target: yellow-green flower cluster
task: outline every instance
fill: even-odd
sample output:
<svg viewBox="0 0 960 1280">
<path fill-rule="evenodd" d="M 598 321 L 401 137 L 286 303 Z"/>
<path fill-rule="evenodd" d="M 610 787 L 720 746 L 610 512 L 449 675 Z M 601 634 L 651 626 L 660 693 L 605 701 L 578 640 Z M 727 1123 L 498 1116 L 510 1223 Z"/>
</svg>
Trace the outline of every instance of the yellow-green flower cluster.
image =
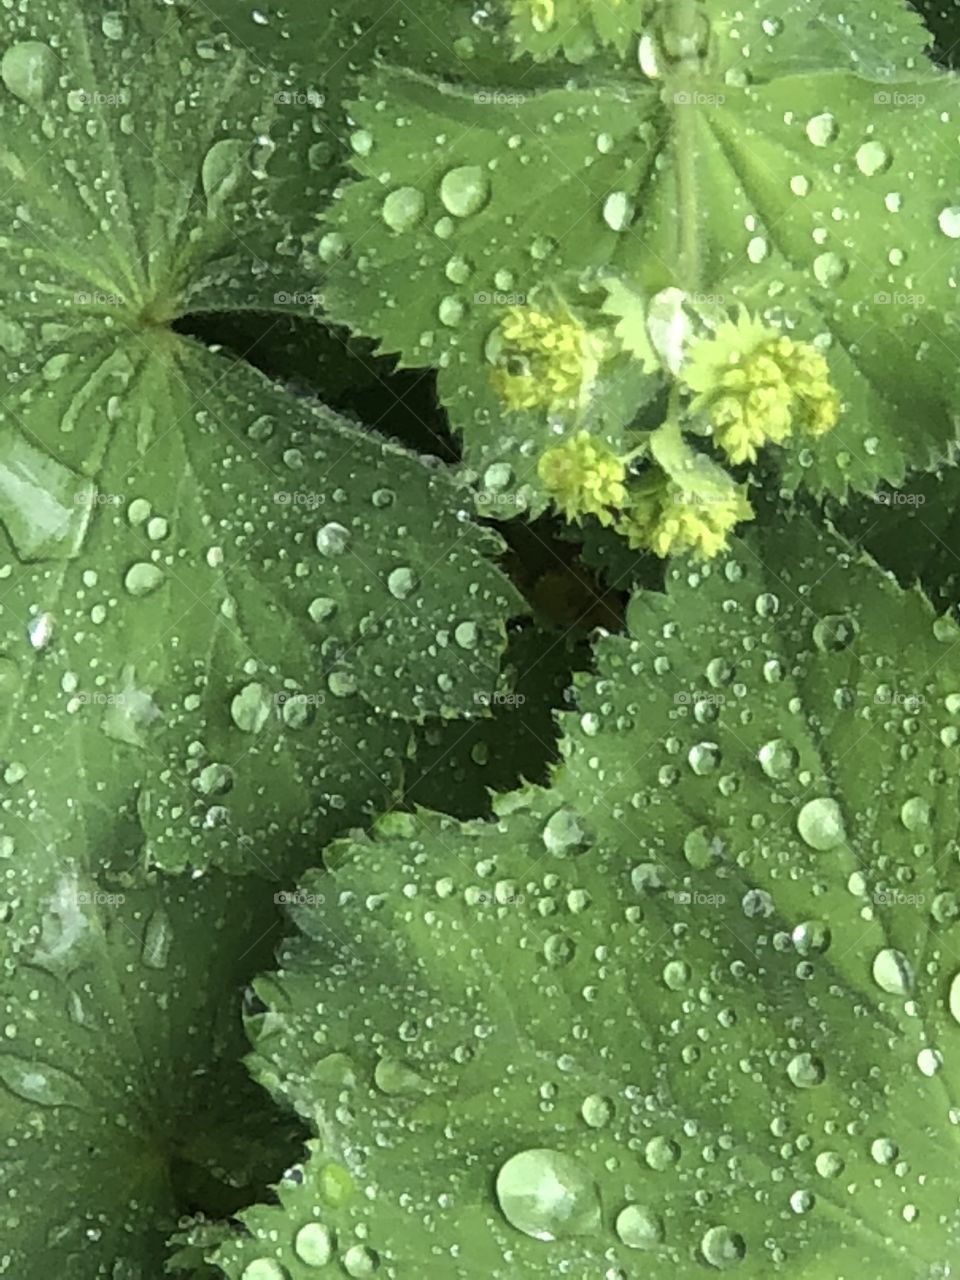
<svg viewBox="0 0 960 1280">
<path fill-rule="evenodd" d="M 553 411 L 573 410 L 581 405 L 598 372 L 601 347 L 600 340 L 566 310 L 549 311 L 532 306 L 513 306 L 506 311 L 495 336 L 496 364 L 492 376 L 494 388 L 510 410 L 546 409 Z"/>
<path fill-rule="evenodd" d="M 576 22 L 578 18 L 592 16 L 600 9 L 616 10 L 621 7 L 623 0 L 560 0 L 559 13 L 557 0 L 509 0 L 510 8 L 515 19 L 524 22 L 529 21 L 534 30 L 541 33 L 548 31 L 561 21 L 567 26 Z"/>
<path fill-rule="evenodd" d="M 690 408 L 707 416 L 713 428 L 714 438 L 733 464 L 756 460 L 757 449 L 766 443 L 782 443 L 795 429 L 818 437 L 835 425 L 839 411 L 839 398 L 829 379 L 829 367 L 823 355 L 807 342 L 798 342 L 752 319 L 744 311 L 736 322 L 728 322 L 694 348 L 683 371 L 684 380 L 697 394 Z"/>
<path fill-rule="evenodd" d="M 627 459 L 619 456 L 584 430 L 563 443 L 546 450 L 537 466 L 540 479 L 555 504 L 569 521 L 579 522 L 585 515 L 593 515 L 603 526 L 612 526 L 626 538 L 633 549 L 651 549 L 659 556 L 688 553 L 699 559 L 709 559 L 725 548 L 731 531 L 740 522 L 754 516 L 743 490 L 712 464 L 709 480 L 695 473 L 688 488 L 668 476 L 661 468 L 654 466 L 635 484 L 627 488 Z"/>
<path fill-rule="evenodd" d="M 698 490 L 688 490 L 657 468 L 645 477 L 631 497 L 630 508 L 618 525 L 618 529 L 627 539 L 632 549 L 649 549 L 662 558 L 675 554 L 689 554 L 696 559 L 711 559 L 727 546 L 730 533 L 739 522 L 753 518 L 754 514 L 742 488 L 732 483 L 727 486 Z"/>
<path fill-rule="evenodd" d="M 529 20 L 534 30 L 540 32 L 548 31 L 553 27 L 556 21 L 556 15 L 555 0 L 512 0 L 512 7 L 515 18 Z"/>
<path fill-rule="evenodd" d="M 622 508 L 627 498 L 625 461 L 585 431 L 561 444 L 549 449 L 542 456 L 538 465 L 538 474 L 544 486 L 567 519 L 575 521 L 588 514 L 594 515 L 603 525 L 613 524 L 615 517 L 612 509 Z"/>
<path fill-rule="evenodd" d="M 835 425 L 839 415 L 839 396 L 830 381 L 828 364 L 824 356 L 811 345 L 803 342 L 791 342 L 789 351 L 781 357 L 785 361 L 789 383 L 793 389 L 796 400 L 795 412 L 800 430 L 815 437 L 825 434 Z"/>
</svg>

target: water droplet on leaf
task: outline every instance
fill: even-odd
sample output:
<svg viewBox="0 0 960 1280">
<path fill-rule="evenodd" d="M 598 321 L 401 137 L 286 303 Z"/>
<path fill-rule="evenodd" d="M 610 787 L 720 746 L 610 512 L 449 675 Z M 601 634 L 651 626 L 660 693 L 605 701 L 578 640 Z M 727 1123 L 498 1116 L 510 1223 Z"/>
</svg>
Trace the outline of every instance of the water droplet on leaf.
<svg viewBox="0 0 960 1280">
<path fill-rule="evenodd" d="M 440 186 L 440 198 L 447 211 L 457 217 L 463 218 L 476 213 L 486 204 L 490 196 L 490 183 L 488 175 L 478 166 L 463 166 L 451 170 L 443 176 Z"/>
<path fill-rule="evenodd" d="M 407 232 L 417 225 L 424 215 L 426 204 L 424 194 L 415 187 L 401 187 L 389 194 L 384 200 L 381 211 L 382 218 L 389 228 L 399 233 Z"/>
<path fill-rule="evenodd" d="M 49 46 L 37 41 L 26 41 L 11 45 L 6 49 L 0 62 L 0 75 L 7 90 L 34 109 L 41 110 L 55 87 L 62 62 Z"/>
<path fill-rule="evenodd" d="M 665 1237 L 664 1223 L 661 1217 L 645 1206 L 631 1204 L 624 1208 L 618 1215 L 615 1222 L 615 1230 L 622 1243 L 629 1248 L 640 1249 L 652 1249 L 662 1243 Z"/>
<path fill-rule="evenodd" d="M 498 1173 L 496 1181 L 496 1195 L 505 1219 L 518 1230 L 535 1239 L 549 1241 L 596 1231 L 601 1226 L 601 1208 L 598 1187 L 590 1172 L 579 1160 L 560 1152 L 543 1148 L 521 1151 L 507 1160 Z"/>
<path fill-rule="evenodd" d="M 295 1237 L 294 1248 L 298 1258 L 307 1266 L 325 1266 L 333 1257 L 333 1240 L 331 1232 L 325 1225 L 314 1222 L 303 1226 Z"/>
<path fill-rule="evenodd" d="M 821 797 L 808 801 L 801 809 L 797 818 L 797 829 L 802 839 L 812 848 L 818 851 L 827 851 L 845 843 L 846 835 L 841 808 L 835 800 Z"/>
</svg>

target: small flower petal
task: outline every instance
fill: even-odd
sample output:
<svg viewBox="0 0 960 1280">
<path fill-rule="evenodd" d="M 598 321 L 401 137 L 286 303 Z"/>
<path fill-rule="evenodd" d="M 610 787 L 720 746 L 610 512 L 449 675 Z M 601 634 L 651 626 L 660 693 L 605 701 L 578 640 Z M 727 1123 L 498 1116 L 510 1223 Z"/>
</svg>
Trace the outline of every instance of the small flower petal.
<svg viewBox="0 0 960 1280">
<path fill-rule="evenodd" d="M 691 405 L 694 412 L 703 413 L 711 423 L 715 440 L 733 463 L 754 462 L 759 448 L 768 443 L 783 443 L 795 429 L 818 437 L 835 425 L 839 412 L 839 397 L 830 383 L 828 361 L 811 344 L 793 340 L 742 312 L 737 321 L 721 325 L 713 336 L 703 340 L 693 349 L 683 375 L 687 383 L 697 394 Z"/>
<path fill-rule="evenodd" d="M 698 492 L 685 489 L 657 468 L 648 474 L 636 492 L 631 494 L 631 506 L 617 524 L 617 530 L 625 535 L 632 549 L 647 548 L 662 558 L 675 554 L 689 553 L 696 559 L 711 559 L 726 547 L 730 534 L 737 524 L 753 517 L 753 511 L 742 488 L 731 483 L 728 487 L 710 489 Z"/>
<path fill-rule="evenodd" d="M 626 465 L 615 453 L 585 430 L 563 443 L 548 450 L 542 455 L 538 465 L 539 477 L 556 504 L 568 520 L 579 520 L 583 515 L 592 514 L 603 524 L 610 524 L 614 520 L 610 508 L 622 507 L 626 501 Z"/>
<path fill-rule="evenodd" d="M 498 349 L 497 364 L 492 373 L 493 386 L 510 410 L 546 409 L 554 411 L 573 410 L 581 405 L 598 372 L 603 342 L 566 310 L 547 311 L 533 306 L 514 306 L 505 311 L 496 335 Z"/>
</svg>

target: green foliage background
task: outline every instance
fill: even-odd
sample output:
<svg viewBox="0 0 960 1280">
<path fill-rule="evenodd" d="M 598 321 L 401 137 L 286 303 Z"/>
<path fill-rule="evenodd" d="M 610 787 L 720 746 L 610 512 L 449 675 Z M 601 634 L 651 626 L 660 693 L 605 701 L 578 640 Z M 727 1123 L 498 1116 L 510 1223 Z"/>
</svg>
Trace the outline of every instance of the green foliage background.
<svg viewBox="0 0 960 1280">
<path fill-rule="evenodd" d="M 945 3 L 681 0 L 355 1 L 25 0 L 0 8 L 0 1277 L 77 1280 L 569 1277 L 674 1280 L 729 1270 L 747 1280 L 947 1280 L 960 1258 L 956 1163 L 960 1092 L 960 925 L 957 408 L 960 349 L 960 9 Z M 736 472 L 757 513 L 708 563 L 635 551 L 601 519 L 563 520 L 537 463 L 575 428 L 614 453 L 654 459 L 675 479 L 718 461 L 710 435 L 687 421 L 668 451 L 656 433 L 685 399 L 672 355 L 741 307 L 825 355 L 843 413 L 820 440 L 795 435 Z M 508 302 L 572 309 L 603 342 L 601 369 L 572 415 L 502 401 L 493 336 Z"/>
</svg>

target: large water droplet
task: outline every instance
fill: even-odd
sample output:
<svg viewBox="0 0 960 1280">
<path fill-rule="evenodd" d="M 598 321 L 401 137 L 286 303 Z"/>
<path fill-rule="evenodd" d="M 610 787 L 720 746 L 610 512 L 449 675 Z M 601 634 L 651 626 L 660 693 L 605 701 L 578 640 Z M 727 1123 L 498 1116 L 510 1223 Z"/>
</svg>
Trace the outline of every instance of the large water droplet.
<svg viewBox="0 0 960 1280">
<path fill-rule="evenodd" d="M 929 825 L 931 814 L 931 806 L 927 800 L 919 796 L 908 797 L 901 807 L 900 818 L 903 825 L 908 831 L 915 832 Z"/>
<path fill-rule="evenodd" d="M 634 214 L 634 206 L 629 196 L 623 191 L 616 191 L 607 196 L 603 208 L 603 219 L 611 229 L 618 232 L 627 229 L 633 220 Z"/>
<path fill-rule="evenodd" d="M 466 650 L 471 650 L 476 648 L 479 638 L 479 629 L 476 623 L 471 621 L 465 621 L 457 625 L 454 631 L 454 640 L 459 647 Z"/>
<path fill-rule="evenodd" d="M 592 1128 L 601 1128 L 610 1122 L 614 1114 L 614 1105 L 611 1099 L 599 1094 L 591 1094 L 584 1101 L 581 1108 L 581 1114 L 586 1124 Z"/>
<path fill-rule="evenodd" d="M 196 781 L 197 789 L 206 796 L 221 795 L 228 793 L 233 788 L 233 773 L 229 766 L 217 762 L 213 762 L 204 767 L 197 776 Z"/>
<path fill-rule="evenodd" d="M 960 972 L 953 979 L 950 986 L 948 996 L 948 1006 L 950 1013 L 954 1020 L 960 1023 Z"/>
<path fill-rule="evenodd" d="M 28 641 L 35 650 L 42 650 L 48 647 L 53 640 L 55 625 L 52 614 L 44 612 L 31 618 L 27 626 Z"/>
<path fill-rule="evenodd" d="M 384 222 L 393 230 L 399 233 L 411 230 L 421 219 L 425 213 L 426 202 L 423 193 L 416 188 L 407 186 L 399 188 L 388 195 L 383 202 L 381 213 Z"/>
<path fill-rule="evenodd" d="M 826 1075 L 825 1067 L 821 1059 L 807 1052 L 795 1055 L 787 1065 L 787 1074 L 792 1083 L 799 1088 L 813 1088 L 822 1083 Z"/>
<path fill-rule="evenodd" d="M 380 1091 L 390 1096 L 409 1096 L 430 1092 L 430 1085 L 428 1080 L 402 1062 L 390 1057 L 384 1057 L 377 1062 L 374 1072 L 374 1083 Z"/>
<path fill-rule="evenodd" d="M 573 959 L 575 952 L 575 944 L 572 938 L 567 934 L 559 933 L 549 936 L 544 945 L 544 956 L 550 965 L 557 968 L 565 966 Z"/>
<path fill-rule="evenodd" d="M 941 924 L 950 923 L 960 917 L 960 899 L 955 893 L 944 891 L 935 895 L 931 904 L 931 914 L 936 921 Z"/>
<path fill-rule="evenodd" d="M 586 844 L 586 836 L 577 814 L 572 809 L 559 809 L 548 819 L 543 829 L 542 838 L 547 850 L 558 857 L 576 852 Z"/>
<path fill-rule="evenodd" d="M 814 259 L 813 268 L 815 277 L 820 284 L 826 287 L 838 283 L 846 276 L 848 269 L 848 262 L 832 250 L 819 255 Z"/>
<path fill-rule="evenodd" d="M 806 133 L 809 140 L 816 146 L 823 147 L 828 145 L 837 135 L 838 129 L 835 117 L 829 113 L 823 113 L 811 118 L 806 124 Z"/>
<path fill-rule="evenodd" d="M 166 967 L 172 942 L 172 925 L 168 914 L 161 906 L 151 914 L 145 926 L 141 954 L 142 962 L 146 967 L 160 971 Z"/>
<path fill-rule="evenodd" d="M 342 1260 L 344 1269 L 349 1277 L 353 1280 L 367 1280 L 375 1274 L 379 1266 L 379 1256 L 374 1250 L 364 1245 L 352 1245 L 345 1253 Z"/>
<path fill-rule="evenodd" d="M 346 238 L 339 232 L 328 232 L 323 235 L 318 243 L 318 254 L 322 261 L 326 263 L 333 262 L 343 254 L 347 246 Z"/>
<path fill-rule="evenodd" d="M 880 142 L 872 139 L 859 146 L 855 157 L 857 166 L 864 175 L 871 176 L 888 168 L 891 161 L 890 151 Z"/>
<path fill-rule="evenodd" d="M 615 1230 L 623 1244 L 629 1248 L 642 1249 L 654 1248 L 663 1242 L 665 1235 L 664 1223 L 661 1217 L 646 1206 L 631 1204 L 624 1208 L 618 1215 L 615 1222 Z"/>
<path fill-rule="evenodd" d="M 124 577 L 124 587 L 132 595 L 136 597 L 143 597 L 155 591 L 164 582 L 164 575 L 160 567 L 150 562 L 142 561 L 131 566 Z"/>
<path fill-rule="evenodd" d="M 447 295 L 439 302 L 437 313 L 439 320 L 448 327 L 456 327 L 461 321 L 465 313 L 465 305 L 462 300 L 453 295 Z"/>
<path fill-rule="evenodd" d="M 316 535 L 316 543 L 318 551 L 325 556 L 334 557 L 344 553 L 350 541 L 350 531 L 341 524 L 332 522 L 321 528 Z"/>
<path fill-rule="evenodd" d="M 688 753 L 688 762 L 694 773 L 699 776 L 706 776 L 715 770 L 721 762 L 720 744 L 712 742 L 701 742 L 691 747 Z"/>
<path fill-rule="evenodd" d="M 682 291 L 674 287 L 668 287 L 655 294 L 648 305 L 647 328 L 650 341 L 668 369 L 677 376 L 683 365 L 691 329 L 691 321 L 685 306 L 686 296 Z"/>
<path fill-rule="evenodd" d="M 938 223 L 941 231 L 950 238 L 960 238 L 960 206 L 954 205 L 943 209 L 938 216 Z"/>
<path fill-rule="evenodd" d="M 358 685 L 357 677 L 352 671 L 341 669 L 334 669 L 327 677 L 327 687 L 334 696 L 340 698 L 352 697 L 356 693 Z"/>
<path fill-rule="evenodd" d="M 651 1168 L 659 1172 L 663 1172 L 675 1165 L 681 1156 L 680 1146 L 673 1140 L 662 1135 L 658 1135 L 650 1140 L 644 1148 L 644 1156 L 647 1163 Z"/>
<path fill-rule="evenodd" d="M 931 1077 L 939 1073 L 943 1064 L 943 1054 L 937 1049 L 928 1047 L 921 1050 L 917 1056 L 917 1065 L 924 1076 Z"/>
<path fill-rule="evenodd" d="M 832 938 L 830 928 L 821 920 L 806 920 L 797 925 L 792 931 L 791 938 L 798 953 L 802 956 L 816 955 L 825 953 L 829 948 Z"/>
<path fill-rule="evenodd" d="M 410 595 L 416 587 L 416 578 L 412 570 L 408 567 L 400 567 L 391 571 L 387 579 L 388 590 L 396 599 L 403 599 Z"/>
<path fill-rule="evenodd" d="M 596 1231 L 601 1226 L 601 1208 L 598 1187 L 590 1172 L 578 1159 L 554 1150 L 539 1148 L 520 1152 L 506 1161 L 497 1175 L 496 1192 L 500 1207 L 508 1222 L 518 1230 L 535 1239 L 549 1241 Z"/>
<path fill-rule="evenodd" d="M 798 751 L 786 739 L 773 739 L 762 746 L 758 754 L 759 762 L 764 773 L 769 777 L 776 780 L 781 780 L 790 776 L 796 769 L 799 759 Z"/>
<path fill-rule="evenodd" d="M 116 11 L 108 11 L 101 17 L 101 29 L 105 38 L 116 41 L 123 39 L 125 32 L 123 15 Z"/>
<path fill-rule="evenodd" d="M 873 978 L 883 991 L 896 995 L 906 995 L 912 987 L 914 979 L 913 969 L 907 957 L 900 951 L 890 948 L 884 948 L 875 955 L 872 968 Z"/>
<path fill-rule="evenodd" d="M 232 700 L 230 709 L 233 721 L 241 731 L 249 733 L 259 733 L 267 724 L 274 704 L 268 691 L 258 681 L 246 685 Z"/>
<path fill-rule="evenodd" d="M 330 620 L 335 614 L 337 610 L 337 602 L 329 597 L 317 597 L 309 603 L 307 611 L 309 616 L 313 622 L 318 623 Z"/>
<path fill-rule="evenodd" d="M 444 270 L 447 279 L 455 284 L 462 285 L 470 278 L 473 269 L 466 259 L 456 255 L 446 263 Z"/>
<path fill-rule="evenodd" d="M 84 1109 L 90 1104 L 89 1096 L 81 1083 L 75 1077 L 48 1064 L 35 1062 L 12 1054 L 0 1054 L 0 1083 L 21 1099 L 40 1106 L 58 1107 L 69 1106 Z"/>
<path fill-rule="evenodd" d="M 703 1235 L 700 1246 L 702 1254 L 707 1263 L 715 1269 L 728 1270 L 738 1265 L 746 1255 L 746 1247 L 743 1237 L 726 1226 L 722 1225 L 709 1228 Z"/>
<path fill-rule="evenodd" d="M 769 244 L 768 240 L 761 236 L 755 236 L 748 242 L 747 249 L 747 257 L 753 263 L 758 264 L 764 261 L 769 255 Z"/>
<path fill-rule="evenodd" d="M 325 1225 L 315 1222 L 306 1224 L 297 1234 L 294 1243 L 294 1249 L 299 1259 L 307 1266 L 325 1266 L 333 1257 L 333 1240 L 331 1232 Z"/>
<path fill-rule="evenodd" d="M 490 196 L 490 183 L 488 175 L 478 166 L 463 166 L 451 170 L 443 176 L 440 186 L 440 199 L 449 213 L 462 218 L 477 212 L 486 204 Z"/>
<path fill-rule="evenodd" d="M 14 44 L 7 48 L 0 62 L 0 77 L 8 91 L 35 109 L 42 109 L 46 100 L 55 88 L 61 62 L 49 46 L 38 41 L 27 41 Z"/>
<path fill-rule="evenodd" d="M 288 1272 L 278 1263 L 270 1259 L 256 1259 L 246 1266 L 241 1276 L 241 1280 L 289 1280 Z"/>
<path fill-rule="evenodd" d="M 891 1164 L 899 1156 L 899 1146 L 889 1138 L 879 1138 L 871 1142 L 870 1153 L 875 1162 L 882 1165 Z"/>
<path fill-rule="evenodd" d="M 147 746 L 146 730 L 161 718 L 162 714 L 153 699 L 152 690 L 138 686 L 136 670 L 131 666 L 125 666 L 121 674 L 121 685 L 118 695 L 106 704 L 101 720 L 101 728 L 106 735 L 116 741 L 140 748 Z"/>
<path fill-rule="evenodd" d="M 804 842 L 817 851 L 827 851 L 845 843 L 846 837 L 842 812 L 836 800 L 821 797 L 812 800 L 803 805 L 797 817 L 797 829 Z"/>
<path fill-rule="evenodd" d="M 825 1151 L 818 1154 L 815 1161 L 815 1167 L 819 1175 L 825 1178 L 833 1178 L 839 1176 L 845 1168 L 845 1162 L 837 1152 L 831 1151 Z"/>
<path fill-rule="evenodd" d="M 247 159 L 248 146 L 242 139 L 226 138 L 214 142 L 207 152 L 201 166 L 201 183 L 209 207 L 213 213 L 225 204 L 245 181 L 248 171 Z"/>
</svg>

